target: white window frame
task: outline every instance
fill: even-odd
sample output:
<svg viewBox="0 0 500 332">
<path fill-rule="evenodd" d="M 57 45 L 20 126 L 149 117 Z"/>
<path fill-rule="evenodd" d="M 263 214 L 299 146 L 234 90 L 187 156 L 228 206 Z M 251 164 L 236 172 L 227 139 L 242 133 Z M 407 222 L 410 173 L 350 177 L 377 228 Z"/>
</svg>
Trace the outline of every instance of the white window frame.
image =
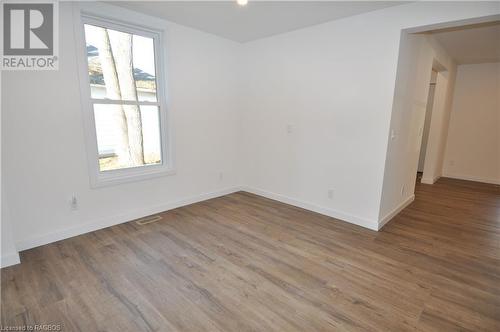
<svg viewBox="0 0 500 332">
<path fill-rule="evenodd" d="M 81 95 L 81 99 L 90 182 L 92 188 L 148 179 L 155 177 L 175 174 L 172 137 L 168 114 L 166 94 L 165 57 L 165 25 L 157 19 L 114 6 L 96 3 L 74 3 L 74 13 L 75 23 L 74 27 Z M 85 36 L 84 24 L 91 24 L 150 38 L 154 39 L 156 90 L 157 102 L 129 101 L 116 101 L 108 99 L 95 99 L 91 97 Z M 157 106 L 160 126 L 161 152 L 161 163 L 157 164 L 102 171 L 100 171 L 97 140 L 93 104 L 113 104 L 152 105 Z M 149 22 L 146 27 L 143 22 Z M 106 13 L 104 17 L 101 13 Z"/>
</svg>

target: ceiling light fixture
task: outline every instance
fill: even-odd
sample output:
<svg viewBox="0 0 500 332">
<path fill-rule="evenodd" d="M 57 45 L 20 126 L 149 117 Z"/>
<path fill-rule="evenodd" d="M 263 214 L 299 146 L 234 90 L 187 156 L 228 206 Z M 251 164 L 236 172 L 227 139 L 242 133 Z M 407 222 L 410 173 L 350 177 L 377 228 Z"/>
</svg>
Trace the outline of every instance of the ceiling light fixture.
<svg viewBox="0 0 500 332">
<path fill-rule="evenodd" d="M 247 5 L 248 1 L 249 0 L 238 0 L 236 1 L 238 5 L 243 6 Z"/>
</svg>

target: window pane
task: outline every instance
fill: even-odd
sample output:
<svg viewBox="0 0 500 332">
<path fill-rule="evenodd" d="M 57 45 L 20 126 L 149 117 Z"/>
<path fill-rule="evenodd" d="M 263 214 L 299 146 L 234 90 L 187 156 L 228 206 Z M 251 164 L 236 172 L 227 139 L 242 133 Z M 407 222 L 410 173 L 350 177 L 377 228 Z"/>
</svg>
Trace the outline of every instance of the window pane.
<svg viewBox="0 0 500 332">
<path fill-rule="evenodd" d="M 106 171 L 134 167 L 138 167 L 157 164 L 161 164 L 162 160 L 161 155 L 161 146 L 159 116 L 159 110 L 157 106 L 150 106 L 94 104 L 94 114 L 98 147 L 99 165 L 100 171 Z"/>
<path fill-rule="evenodd" d="M 156 83 L 154 47 L 154 40 L 143 36 L 133 35 L 133 54 L 134 76 L 136 84 L 138 97 L 139 101 L 148 101 L 155 102 L 157 101 L 156 92 Z"/>
<path fill-rule="evenodd" d="M 86 24 L 85 25 L 85 34 L 87 53 L 89 77 L 91 88 L 91 97 L 95 99 L 130 100 L 151 101 L 156 102 L 156 77 L 154 49 L 154 40 L 150 38 Z"/>
<path fill-rule="evenodd" d="M 161 142 L 160 131 L 159 110 L 157 106 L 143 105 L 140 106 L 142 125 L 143 131 L 144 153 L 145 161 L 150 164 L 156 164 L 161 163 Z"/>
</svg>

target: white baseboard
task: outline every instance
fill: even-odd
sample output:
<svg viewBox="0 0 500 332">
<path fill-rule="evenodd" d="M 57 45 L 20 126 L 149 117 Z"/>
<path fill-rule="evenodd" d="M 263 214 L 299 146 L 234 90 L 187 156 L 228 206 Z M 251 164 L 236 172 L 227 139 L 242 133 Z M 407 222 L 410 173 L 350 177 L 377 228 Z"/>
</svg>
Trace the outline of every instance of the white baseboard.
<svg viewBox="0 0 500 332">
<path fill-rule="evenodd" d="M 428 184 L 432 185 L 433 184 L 441 177 L 439 176 L 434 177 L 436 178 L 426 178 L 422 177 L 420 181 L 421 183 Z"/>
<path fill-rule="evenodd" d="M 500 179 L 496 179 L 486 178 L 478 176 L 474 176 L 457 174 L 450 173 L 446 173 L 442 175 L 444 177 L 462 180 L 479 182 L 484 183 L 500 185 Z"/>
<path fill-rule="evenodd" d="M 413 202 L 415 198 L 415 195 L 413 194 L 404 201 L 398 206 L 381 219 L 378 224 L 378 230 L 382 229 L 383 226 L 391 220 L 405 208 Z"/>
<path fill-rule="evenodd" d="M 1 262 L 0 267 L 3 268 L 13 265 L 19 264 L 20 262 L 20 257 L 18 253 L 16 252 L 12 252 L 14 253 L 3 254 L 1 257 Z"/>
<path fill-rule="evenodd" d="M 29 249 L 57 241 L 65 239 L 119 224 L 143 217 L 153 214 L 162 212 L 214 198 L 240 191 L 240 187 L 232 187 L 218 191 L 199 195 L 142 209 L 137 210 L 124 214 L 106 218 L 96 221 L 48 233 L 44 235 L 39 235 L 29 238 L 24 239 L 16 243 L 16 248 L 20 251 Z"/>
<path fill-rule="evenodd" d="M 354 224 L 373 230 L 378 230 L 378 225 L 377 221 L 363 218 L 349 214 L 336 210 L 329 208 L 316 205 L 312 203 L 304 202 L 287 196 L 258 189 L 246 186 L 242 186 L 241 190 L 260 196 L 275 200 L 280 202 L 298 207 L 347 222 Z"/>
</svg>

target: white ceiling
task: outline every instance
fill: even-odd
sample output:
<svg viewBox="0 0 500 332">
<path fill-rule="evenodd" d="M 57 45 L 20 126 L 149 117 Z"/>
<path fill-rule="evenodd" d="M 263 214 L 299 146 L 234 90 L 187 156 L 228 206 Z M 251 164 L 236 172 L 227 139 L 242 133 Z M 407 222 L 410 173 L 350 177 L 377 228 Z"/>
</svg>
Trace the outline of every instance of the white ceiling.
<svg viewBox="0 0 500 332">
<path fill-rule="evenodd" d="M 493 62 L 500 62 L 500 21 L 494 23 L 490 23 L 457 28 L 434 31 L 431 33 L 453 58 L 460 64 L 484 63 Z"/>
<path fill-rule="evenodd" d="M 182 1 L 138 1 L 114 2 L 114 4 L 121 6 L 197 29 L 239 42 L 245 42 L 318 24 L 337 19 L 401 4 L 406 1 L 355 1 L 347 2 L 331 1 L 288 1 L 266 2 L 249 0 L 248 6 L 242 6 L 236 5 L 236 1 L 221 1 L 217 2 L 207 1 L 192 2 Z"/>
</svg>

